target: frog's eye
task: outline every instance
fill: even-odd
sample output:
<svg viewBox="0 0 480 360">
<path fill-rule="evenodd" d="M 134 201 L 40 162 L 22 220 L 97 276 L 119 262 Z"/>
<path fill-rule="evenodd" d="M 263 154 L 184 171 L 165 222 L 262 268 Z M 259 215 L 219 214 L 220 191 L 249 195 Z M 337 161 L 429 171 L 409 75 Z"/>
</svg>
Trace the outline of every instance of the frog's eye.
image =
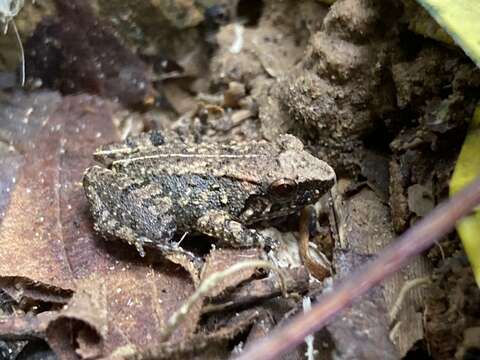
<svg viewBox="0 0 480 360">
<path fill-rule="evenodd" d="M 295 192 L 297 185 L 295 181 L 294 180 L 286 179 L 281 179 L 274 181 L 270 186 L 270 192 L 275 195 L 281 197 L 287 197 L 291 195 L 291 194 Z"/>
</svg>

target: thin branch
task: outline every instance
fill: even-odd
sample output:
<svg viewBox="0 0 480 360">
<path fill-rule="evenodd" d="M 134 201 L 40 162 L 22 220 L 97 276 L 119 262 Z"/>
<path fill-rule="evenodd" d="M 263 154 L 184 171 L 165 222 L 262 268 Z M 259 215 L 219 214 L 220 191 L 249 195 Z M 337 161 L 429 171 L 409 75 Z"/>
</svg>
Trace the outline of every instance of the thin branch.
<svg viewBox="0 0 480 360">
<path fill-rule="evenodd" d="M 430 277 L 423 277 L 419 278 L 416 278 L 408 281 L 404 284 L 399 293 L 395 302 L 391 308 L 389 312 L 389 316 L 391 323 L 395 320 L 399 313 L 408 293 L 413 289 L 419 286 L 427 285 L 431 283 Z"/>
<path fill-rule="evenodd" d="M 26 68 L 25 57 L 24 48 L 18 30 L 14 21 L 13 19 L 12 21 L 12 26 L 18 42 L 19 46 L 20 53 L 21 67 L 21 86 L 23 87 L 25 84 L 26 72 Z"/>
<path fill-rule="evenodd" d="M 250 260 L 237 263 L 222 271 L 215 272 L 206 278 L 195 291 L 176 312 L 173 313 L 167 322 L 161 338 L 165 341 L 167 340 L 178 326 L 179 323 L 185 320 L 191 309 L 196 303 L 206 297 L 214 287 L 218 286 L 219 282 L 245 269 L 254 268 L 265 268 L 274 271 L 278 274 L 283 294 L 286 294 L 287 288 L 285 277 L 281 270 L 268 261 L 262 260 Z"/>
<path fill-rule="evenodd" d="M 306 314 L 298 315 L 283 327 L 272 332 L 269 336 L 254 343 L 243 351 L 235 360 L 269 360 L 278 358 L 282 354 L 293 349 L 302 342 L 306 336 L 319 330 L 359 297 L 407 264 L 412 257 L 432 246 L 435 241 L 449 232 L 458 220 L 467 215 L 480 203 L 480 177 L 474 183 L 437 207 L 428 215 L 399 237 L 390 245 L 380 252 L 376 259 L 362 266 L 356 272 L 334 287 L 333 291 L 327 294 Z"/>
</svg>

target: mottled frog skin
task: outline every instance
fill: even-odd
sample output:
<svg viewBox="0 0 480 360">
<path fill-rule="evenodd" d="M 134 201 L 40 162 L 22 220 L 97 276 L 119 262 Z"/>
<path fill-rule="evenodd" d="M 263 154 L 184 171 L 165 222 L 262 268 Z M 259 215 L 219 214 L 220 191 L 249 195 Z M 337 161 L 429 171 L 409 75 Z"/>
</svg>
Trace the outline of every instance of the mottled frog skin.
<svg viewBox="0 0 480 360">
<path fill-rule="evenodd" d="M 86 170 L 83 181 L 85 192 L 90 204 L 96 231 L 107 237 L 120 238 L 135 246 L 142 256 L 144 245 L 158 248 L 165 254 L 185 253 L 172 239 L 175 233 L 199 233 L 215 237 L 219 246 L 244 247 L 275 245 L 272 240 L 263 236 L 251 226 L 259 221 L 284 216 L 316 202 L 333 184 L 335 179 L 334 171 L 328 164 L 305 151 L 300 140 L 291 135 L 281 135 L 274 142 L 261 141 L 191 144 L 177 140 L 165 140 L 159 132 L 151 132 L 127 139 L 124 143 L 108 145 L 97 150 L 94 156 L 101 166 L 96 165 Z"/>
</svg>

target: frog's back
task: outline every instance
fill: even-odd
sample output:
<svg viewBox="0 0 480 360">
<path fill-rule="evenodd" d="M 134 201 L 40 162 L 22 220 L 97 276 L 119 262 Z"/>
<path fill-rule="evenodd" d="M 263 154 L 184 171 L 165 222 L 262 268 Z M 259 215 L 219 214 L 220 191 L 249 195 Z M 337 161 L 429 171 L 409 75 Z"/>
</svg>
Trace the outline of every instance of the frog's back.
<svg viewBox="0 0 480 360">
<path fill-rule="evenodd" d="M 127 139 L 124 143 L 105 146 L 98 150 L 95 155 L 96 159 L 116 172 L 131 174 L 137 177 L 147 177 L 165 175 L 189 175 L 212 176 L 218 178 L 228 177 L 237 181 L 242 181 L 256 184 L 265 188 L 277 180 L 285 177 L 300 183 L 313 181 L 327 184 L 321 188 L 327 188 L 333 183 L 335 175 L 333 170 L 329 165 L 305 151 L 300 140 L 291 135 L 281 135 L 275 141 L 269 142 L 263 140 L 243 142 L 211 143 L 189 143 L 177 138 L 170 139 L 166 142 L 159 132 L 151 132 Z"/>
<path fill-rule="evenodd" d="M 95 155 L 97 161 L 110 166 L 115 171 L 119 172 L 140 174 L 144 176 L 179 175 L 204 175 L 213 176 L 217 178 L 228 177 L 238 180 L 257 183 L 261 181 L 261 172 L 270 167 L 276 156 L 276 152 L 273 146 L 265 141 L 253 141 L 246 143 L 231 142 L 222 144 L 214 143 L 191 144 L 179 141 L 174 141 L 152 144 L 136 141 L 134 148 L 128 142 L 121 144 L 109 145 L 98 150 Z"/>
</svg>

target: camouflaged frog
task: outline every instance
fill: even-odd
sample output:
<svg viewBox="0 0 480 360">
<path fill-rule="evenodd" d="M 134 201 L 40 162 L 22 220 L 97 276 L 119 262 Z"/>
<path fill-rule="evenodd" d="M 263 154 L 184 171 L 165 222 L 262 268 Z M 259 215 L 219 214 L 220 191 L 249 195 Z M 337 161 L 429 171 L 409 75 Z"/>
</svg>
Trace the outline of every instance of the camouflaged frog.
<svg viewBox="0 0 480 360">
<path fill-rule="evenodd" d="M 328 164 L 305 151 L 300 140 L 291 135 L 281 135 L 274 142 L 262 141 L 191 144 L 177 140 L 167 141 L 159 132 L 151 132 L 127 139 L 124 143 L 104 146 L 95 152 L 94 157 L 103 166 L 94 166 L 86 170 L 83 183 L 95 224 L 95 230 L 105 236 L 111 236 L 122 239 L 135 246 L 142 256 L 144 245 L 156 247 L 165 254 L 186 253 L 172 239 L 175 233 L 199 233 L 215 237 L 219 246 L 242 247 L 273 246 L 274 242 L 250 227 L 257 222 L 288 215 L 318 200 L 335 182 L 335 173 Z"/>
</svg>

